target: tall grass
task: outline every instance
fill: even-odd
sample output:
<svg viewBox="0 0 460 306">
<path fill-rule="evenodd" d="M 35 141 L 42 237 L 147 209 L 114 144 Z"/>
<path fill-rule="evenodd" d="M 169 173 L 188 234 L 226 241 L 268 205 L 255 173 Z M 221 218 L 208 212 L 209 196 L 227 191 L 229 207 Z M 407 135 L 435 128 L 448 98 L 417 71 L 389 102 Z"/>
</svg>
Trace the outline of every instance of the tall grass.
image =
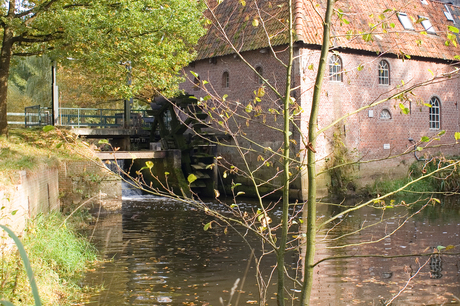
<svg viewBox="0 0 460 306">
<path fill-rule="evenodd" d="M 84 238 L 77 234 L 71 223 L 63 223 L 64 219 L 59 213 L 52 213 L 48 215 L 40 215 L 29 224 L 26 230 L 23 242 L 34 273 L 41 299 L 44 305 L 71 305 L 71 301 L 81 299 L 81 290 L 77 284 L 77 280 L 90 261 L 95 260 L 95 251 Z M 9 301 L 15 305 L 36 305 L 33 297 L 25 270 L 17 252 L 3 252 L 0 265 L 0 285 L 1 299 Z"/>
</svg>

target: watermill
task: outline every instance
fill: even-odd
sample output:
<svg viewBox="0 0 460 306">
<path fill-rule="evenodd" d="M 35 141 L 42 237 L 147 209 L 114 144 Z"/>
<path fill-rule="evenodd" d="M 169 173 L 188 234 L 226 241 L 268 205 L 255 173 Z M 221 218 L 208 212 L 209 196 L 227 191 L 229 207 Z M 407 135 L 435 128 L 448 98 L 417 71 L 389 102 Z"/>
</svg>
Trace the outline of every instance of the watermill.
<svg viewBox="0 0 460 306">
<path fill-rule="evenodd" d="M 161 150 L 180 150 L 181 154 L 181 167 L 185 178 L 193 181 L 190 186 L 193 192 L 202 195 L 213 196 L 217 179 L 216 155 L 215 135 L 206 128 L 205 122 L 208 116 L 197 105 L 197 100 L 193 97 L 184 95 L 179 97 L 167 100 L 161 97 L 155 99 L 151 104 L 152 110 L 148 112 L 155 118 L 152 124 L 150 140 L 154 142 L 161 144 Z"/>
</svg>

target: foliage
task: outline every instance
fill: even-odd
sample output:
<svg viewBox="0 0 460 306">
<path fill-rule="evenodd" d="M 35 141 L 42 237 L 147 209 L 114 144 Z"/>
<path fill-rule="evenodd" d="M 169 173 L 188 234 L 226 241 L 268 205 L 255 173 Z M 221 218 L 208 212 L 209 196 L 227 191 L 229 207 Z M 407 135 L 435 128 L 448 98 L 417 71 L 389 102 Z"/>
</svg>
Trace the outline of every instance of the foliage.
<svg viewBox="0 0 460 306">
<path fill-rule="evenodd" d="M 294 59 L 293 12 L 290 1 L 277 5 L 255 1 L 251 3 L 253 10 L 247 9 L 247 1 L 234 1 L 229 9 L 219 13 L 218 5 L 228 7 L 230 1 L 209 2 L 207 17 L 223 43 L 229 44 L 228 48 L 255 76 L 252 99 L 244 101 L 238 97 L 230 97 L 226 94 L 221 95 L 217 85 L 203 75 L 192 72 L 194 88 L 205 94 L 197 99 L 196 105 L 176 105 L 174 110 L 184 116 L 183 123 L 194 121 L 225 136 L 217 139 L 209 138 L 210 143 L 219 145 L 220 149 L 237 152 L 228 158 L 218 156 L 215 162 L 202 168 L 220 167 L 222 178 L 227 180 L 233 200 L 232 204 L 222 202 L 225 212 L 212 209 L 195 194 L 188 198 L 182 189 L 182 194 L 174 193 L 167 180 L 162 183 L 162 189 L 149 186 L 142 173 L 131 184 L 161 196 L 178 198 L 217 219 L 204 224 L 203 230 L 210 231 L 219 224 L 222 228 L 243 226 L 245 234 L 250 231 L 259 238 L 262 252 L 255 257 L 257 279 L 260 290 L 260 305 L 267 303 L 267 289 L 276 274 L 278 306 L 285 305 L 287 300 L 300 298 L 295 294 L 301 288 L 300 305 L 308 305 L 314 280 L 314 268 L 318 264 L 315 247 L 317 232 L 341 223 L 344 216 L 366 206 L 375 206 L 383 210 L 393 208 L 395 203 L 386 204 L 384 199 L 407 188 L 414 183 L 438 174 L 457 164 L 451 164 L 419 177 L 389 193 L 350 207 L 338 204 L 342 211 L 328 218 L 317 218 L 317 149 L 317 137 L 330 136 L 327 132 L 350 116 L 367 109 L 396 99 L 401 101 L 400 108 L 403 114 L 410 111 L 405 105 L 416 88 L 448 79 L 451 75 L 444 75 L 409 86 L 396 86 L 385 95 L 379 96 L 374 101 L 348 113 L 340 115 L 325 126 L 318 126 L 318 115 L 322 99 L 329 94 L 322 90 L 332 40 L 335 48 L 340 41 L 338 37 L 331 37 L 332 23 L 337 14 L 337 23 L 349 23 L 344 16 L 353 16 L 334 9 L 335 1 L 330 0 L 314 8 L 323 15 L 320 22 L 324 27 L 320 55 L 314 50 L 308 56 L 318 62 L 317 66 L 313 63 L 308 66 L 317 76 L 311 76 L 312 99 L 299 106 L 294 97 L 297 88 L 293 87 L 292 71 Z M 242 34 L 225 30 L 240 24 L 228 22 L 226 11 L 236 12 L 248 12 L 241 28 L 250 28 L 252 32 L 262 33 L 267 43 L 261 53 L 267 53 L 279 63 L 278 72 L 283 75 L 283 81 L 263 75 L 262 70 L 252 64 L 241 51 L 257 49 L 253 44 L 240 45 Z M 308 172 L 308 200 L 303 202 L 290 203 L 290 187 L 301 172 Z M 246 211 L 238 203 L 242 185 L 254 186 L 259 208 Z M 363 39 L 370 44 L 373 40 L 373 34 L 381 29 L 372 24 L 361 32 L 351 33 L 347 41 Z M 260 265 L 272 253 L 277 261 L 271 263 L 272 271 L 268 276 L 261 274 Z M 300 255 L 293 272 L 284 262 L 287 252 Z M 263 26 L 265 21 L 280 22 L 280 27 Z M 273 175 L 267 179 L 259 175 L 268 168 Z M 311 114 L 302 116 L 302 105 L 312 106 L 306 112 Z M 269 197 L 281 190 L 282 196 L 274 200 Z M 281 211 L 279 218 L 273 218 L 275 207 Z M 345 159 L 338 160 L 336 170 L 341 168 Z M 199 138 L 206 138 L 206 133 L 197 132 Z M 153 169 L 147 165 L 141 169 L 146 172 Z M 344 235 L 360 234 L 361 229 Z M 195 177 L 189 176 L 190 185 L 195 182 Z M 365 227 L 371 227 L 383 221 L 379 220 Z M 396 10 L 382 12 L 384 20 L 384 13 L 395 14 Z M 219 200 L 220 192 L 215 189 L 215 197 Z M 290 281 L 295 291 L 287 289 Z M 430 198 L 425 205 L 438 200 Z M 233 182 L 234 177 L 241 178 L 240 182 Z M 401 226 L 411 217 L 405 216 Z M 158 178 L 158 174 L 150 173 L 151 177 Z M 360 71 L 364 68 L 360 64 L 356 69 Z M 386 238 L 386 233 L 382 233 L 381 239 Z M 280 41 L 284 45 L 275 48 Z M 411 55 L 403 54 L 408 60 Z M 266 194 L 264 188 L 271 189 Z M 330 257 L 320 261 L 335 259 Z M 216 58 L 210 58 L 211 64 Z M 379 254 L 365 255 L 371 257 Z M 233 160 L 239 158 L 238 163 Z"/>
<path fill-rule="evenodd" d="M 34 272 L 40 296 L 44 304 L 66 304 L 81 297 L 81 291 L 76 282 L 78 277 L 85 269 L 90 261 L 95 261 L 95 253 L 93 247 L 82 237 L 77 234 L 72 224 L 64 221 L 64 217 L 58 213 L 52 213 L 48 216 L 40 215 L 29 223 L 23 241 L 24 247 L 27 251 L 32 268 Z M 2 298 L 10 301 L 17 305 L 30 305 L 35 303 L 29 288 L 26 274 L 16 252 L 3 252 L 1 267 L 2 282 L 1 286 Z"/>
<path fill-rule="evenodd" d="M 51 105 L 51 92 L 50 88 L 51 84 L 51 62 L 47 56 L 30 56 L 32 57 L 18 58 L 13 61 L 9 79 L 8 98 L 10 111 L 14 111 L 23 112 L 25 106 L 37 105 L 46 106 Z M 21 102 L 19 101 L 27 101 L 27 103 Z"/>
<path fill-rule="evenodd" d="M 203 26 L 204 20 L 201 16 L 201 6 L 199 2 L 180 0 L 169 0 L 165 2 L 146 0 L 99 1 L 85 0 L 77 4 L 63 0 L 50 0 L 46 1 L 6 1 L 0 10 L 2 17 L 0 24 L 3 37 L 1 48 L 2 56 L 0 63 L 0 133 L 5 134 L 7 129 L 6 111 L 8 79 L 13 55 L 29 56 L 47 53 L 51 58 L 64 64 L 74 64 L 84 73 L 88 73 L 92 78 L 92 82 L 97 83 L 99 92 L 113 96 L 126 97 L 138 96 L 148 98 L 161 92 L 170 96 L 177 92 L 177 84 L 181 79 L 177 74 L 183 66 L 190 62 L 194 55 L 192 48 L 204 31 Z M 15 86 L 24 87 L 20 78 L 13 78 L 16 82 Z"/>
<path fill-rule="evenodd" d="M 147 98 L 157 95 L 157 91 L 171 96 L 177 89 L 177 85 L 181 78 L 177 76 L 181 68 L 189 63 L 193 57 L 192 47 L 203 33 L 200 3 L 181 0 L 169 0 L 165 2 L 121 0 L 123 1 L 89 1 L 82 9 L 75 7 L 68 9 L 63 4 L 58 21 L 65 29 L 61 43 L 56 43 L 56 49 L 51 52 L 51 56 L 58 60 L 64 60 L 63 63 L 76 66 L 84 73 L 89 73 L 92 81 L 97 81 L 100 93 L 121 97 L 141 96 Z M 67 47 L 71 41 L 71 48 Z M 73 59 L 68 62 L 67 58 Z"/>
<path fill-rule="evenodd" d="M 332 156 L 326 160 L 326 168 L 328 172 L 331 182 L 330 180 L 329 192 L 336 194 L 344 194 L 349 189 L 354 189 L 353 179 L 352 174 L 354 170 L 353 161 L 351 154 L 342 139 L 343 135 L 338 127 L 333 134 L 332 144 L 333 146 L 332 152 Z"/>
</svg>

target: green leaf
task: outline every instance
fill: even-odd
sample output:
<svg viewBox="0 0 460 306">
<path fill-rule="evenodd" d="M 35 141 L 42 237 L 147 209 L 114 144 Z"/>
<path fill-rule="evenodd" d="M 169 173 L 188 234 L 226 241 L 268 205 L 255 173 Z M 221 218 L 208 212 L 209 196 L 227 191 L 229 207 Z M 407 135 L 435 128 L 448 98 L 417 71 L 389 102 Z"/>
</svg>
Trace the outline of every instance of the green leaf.
<svg viewBox="0 0 460 306">
<path fill-rule="evenodd" d="M 236 196 L 243 195 L 246 193 L 242 191 L 239 191 Z"/>
<path fill-rule="evenodd" d="M 146 165 L 147 168 L 152 169 L 154 165 L 155 164 L 151 161 L 146 161 L 145 165 Z"/>
<path fill-rule="evenodd" d="M 258 19 L 254 19 L 252 22 L 252 24 L 254 27 L 258 27 L 259 23 Z"/>
<path fill-rule="evenodd" d="M 165 173 L 164 171 L 165 176 L 168 176 L 170 173 L 166 171 Z"/>
<path fill-rule="evenodd" d="M 420 141 L 423 142 L 429 142 L 430 140 L 431 139 L 427 136 L 422 136 Z"/>
<path fill-rule="evenodd" d="M 455 132 L 454 136 L 455 138 L 455 140 L 459 140 L 460 138 L 460 132 Z"/>
<path fill-rule="evenodd" d="M 418 151 L 422 151 L 423 149 L 423 147 L 416 147 L 417 152 Z"/>
<path fill-rule="evenodd" d="M 403 114 L 407 114 L 406 115 L 410 113 L 408 112 L 410 112 L 408 108 L 407 108 L 401 103 L 400 102 L 399 106 Z"/>
<path fill-rule="evenodd" d="M 448 28 L 448 30 L 454 33 L 460 34 L 459 33 L 459 29 L 453 26 L 449 25 Z"/>
<path fill-rule="evenodd" d="M 45 126 L 41 129 L 45 132 L 48 132 L 56 129 L 55 128 L 55 127 L 51 125 L 47 125 Z"/>
<path fill-rule="evenodd" d="M 358 71 L 361 71 L 364 67 L 361 63 L 357 68 Z"/>
<path fill-rule="evenodd" d="M 58 148 L 62 147 L 63 143 L 61 143 L 63 142 L 59 143 L 56 145 L 56 149 L 60 149 Z"/>
<path fill-rule="evenodd" d="M 441 136 L 443 135 L 447 132 L 444 130 L 442 130 L 436 135 Z"/>
<path fill-rule="evenodd" d="M 98 144 L 107 144 L 110 142 L 106 139 L 100 139 L 98 142 Z"/>
<path fill-rule="evenodd" d="M 236 183 L 232 185 L 231 188 L 232 190 L 237 187 L 242 185 L 240 184 L 242 183 Z"/>
<path fill-rule="evenodd" d="M 198 78 L 199 76 L 196 72 L 192 71 L 189 72 L 195 77 Z"/>
<path fill-rule="evenodd" d="M 187 179 L 190 184 L 197 180 L 197 178 L 193 173 L 191 174 L 187 177 Z"/>
<path fill-rule="evenodd" d="M 314 69 L 314 65 L 312 64 L 311 63 L 308 67 L 309 70 L 313 70 Z"/>
<path fill-rule="evenodd" d="M 440 251 L 444 249 L 446 249 L 446 247 L 439 245 L 437 247 L 438 251 Z"/>
<path fill-rule="evenodd" d="M 238 205 L 237 204 L 233 204 L 229 206 L 231 207 L 229 208 L 233 209 L 238 207 Z"/>
<path fill-rule="evenodd" d="M 12 214 L 13 216 L 16 215 L 16 214 L 18 211 L 19 210 L 15 210 L 11 212 L 11 216 Z"/>
<path fill-rule="evenodd" d="M 211 223 L 212 225 L 212 221 L 210 222 L 208 222 L 208 223 L 204 225 L 203 229 L 205 230 L 203 231 L 206 231 L 211 228 L 212 228 Z"/>
</svg>

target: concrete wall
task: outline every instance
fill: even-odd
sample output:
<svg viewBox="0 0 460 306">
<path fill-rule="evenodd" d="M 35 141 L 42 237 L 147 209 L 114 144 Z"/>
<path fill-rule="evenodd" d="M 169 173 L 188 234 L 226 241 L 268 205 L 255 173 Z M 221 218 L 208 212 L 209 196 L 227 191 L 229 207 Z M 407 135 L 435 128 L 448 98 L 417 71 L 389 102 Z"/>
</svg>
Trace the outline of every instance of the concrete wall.
<svg viewBox="0 0 460 306">
<path fill-rule="evenodd" d="M 121 180 L 115 175 L 98 163 L 90 161 L 67 161 L 61 163 L 60 167 L 48 167 L 44 165 L 34 171 L 19 171 L 19 179 L 16 185 L 6 186 L 0 186 L 0 224 L 8 226 L 18 235 L 22 235 L 28 219 L 33 218 L 38 214 L 73 207 L 75 208 L 75 204 L 80 204 L 88 198 L 101 192 L 108 195 L 103 199 L 113 204 L 115 201 L 121 208 Z M 0 233 L 0 238 L 6 238 L 5 233 Z"/>
<path fill-rule="evenodd" d="M 104 199 L 110 199 L 121 200 L 121 179 L 109 170 L 101 163 L 94 161 L 62 161 L 59 170 L 59 187 L 61 199 L 61 204 L 64 210 L 82 202 L 83 201 L 101 192 L 105 194 Z"/>
<path fill-rule="evenodd" d="M 19 174 L 20 179 L 16 185 L 8 186 L 2 186 L 3 190 L 0 190 L 0 206 L 1 204 L 0 216 L 1 224 L 6 225 L 18 235 L 22 233 L 28 219 L 35 217 L 38 213 L 47 213 L 52 210 L 60 210 L 58 177 L 58 169 L 43 166 L 35 171 L 20 171 Z M 0 236 L 4 237 L 4 232 Z"/>
</svg>

